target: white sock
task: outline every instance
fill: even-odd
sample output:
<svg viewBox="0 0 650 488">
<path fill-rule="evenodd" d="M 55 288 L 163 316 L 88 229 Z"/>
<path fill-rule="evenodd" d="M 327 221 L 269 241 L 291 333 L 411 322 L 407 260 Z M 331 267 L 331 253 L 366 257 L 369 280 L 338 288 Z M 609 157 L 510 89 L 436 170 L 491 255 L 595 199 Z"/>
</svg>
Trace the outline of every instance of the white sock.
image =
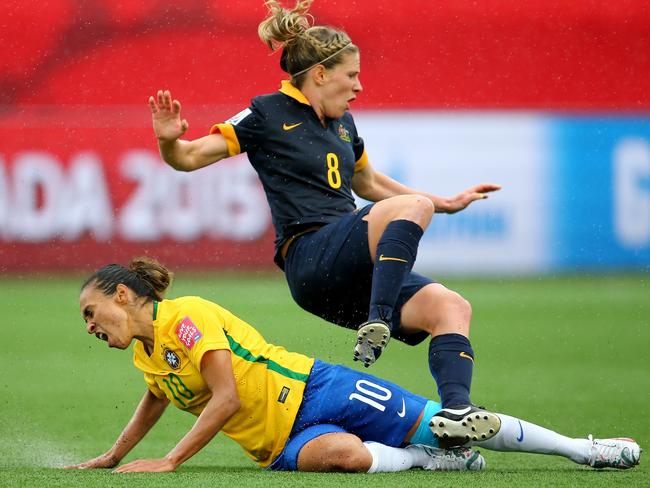
<svg viewBox="0 0 650 488">
<path fill-rule="evenodd" d="M 501 428 L 495 436 L 485 441 L 474 442 L 470 444 L 497 451 L 510 451 L 558 455 L 568 458 L 579 464 L 586 464 L 589 454 L 589 441 L 585 439 L 575 439 L 567 437 L 545 428 L 510 416 L 498 413 L 501 420 Z"/>
<path fill-rule="evenodd" d="M 372 458 L 372 464 L 367 473 L 386 472 L 393 472 L 404 471 L 410 469 L 414 466 L 418 467 L 422 467 L 428 462 L 429 457 L 423 450 L 417 449 L 408 449 L 391 447 L 375 442 L 364 442 L 365 446 L 371 454 Z"/>
</svg>

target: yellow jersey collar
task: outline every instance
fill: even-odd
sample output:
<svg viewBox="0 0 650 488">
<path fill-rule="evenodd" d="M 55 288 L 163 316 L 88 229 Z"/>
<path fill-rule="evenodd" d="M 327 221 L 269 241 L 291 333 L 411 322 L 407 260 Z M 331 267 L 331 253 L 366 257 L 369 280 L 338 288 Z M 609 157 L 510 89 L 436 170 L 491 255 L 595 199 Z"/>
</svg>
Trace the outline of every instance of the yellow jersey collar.
<svg viewBox="0 0 650 488">
<path fill-rule="evenodd" d="M 294 99 L 303 104 L 311 106 L 310 102 L 308 100 L 302 92 L 297 88 L 291 84 L 289 80 L 281 80 L 281 87 L 279 91 L 284 94 Z"/>
</svg>

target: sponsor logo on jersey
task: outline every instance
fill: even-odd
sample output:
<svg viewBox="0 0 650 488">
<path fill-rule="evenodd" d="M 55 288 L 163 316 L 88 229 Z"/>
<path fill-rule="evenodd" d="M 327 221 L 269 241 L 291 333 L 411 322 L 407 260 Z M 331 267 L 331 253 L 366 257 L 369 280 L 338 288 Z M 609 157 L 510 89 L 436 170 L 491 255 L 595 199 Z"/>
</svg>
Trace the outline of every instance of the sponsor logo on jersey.
<svg viewBox="0 0 650 488">
<path fill-rule="evenodd" d="M 298 122 L 300 123 L 290 124 L 284 123 L 283 126 L 283 130 L 288 131 L 289 131 L 301 125 L 304 122 Z"/>
<path fill-rule="evenodd" d="M 290 388 L 285 386 L 283 386 L 277 401 L 280 403 L 285 403 L 286 400 L 290 391 Z"/>
<path fill-rule="evenodd" d="M 176 329 L 176 333 L 179 339 L 188 349 L 192 349 L 196 342 L 202 338 L 202 334 L 196 326 L 189 317 L 185 317 L 179 323 Z"/>
<path fill-rule="evenodd" d="M 338 129 L 338 134 L 340 138 L 341 139 L 346 142 L 351 142 L 351 138 L 348 130 L 340 123 Z"/>
<path fill-rule="evenodd" d="M 172 369 L 176 370 L 180 368 L 181 362 L 179 356 L 173 351 L 167 348 L 165 348 L 163 352 L 163 356 L 165 360 L 169 365 Z"/>
<path fill-rule="evenodd" d="M 250 114 L 252 113 L 249 107 L 240 112 L 224 122 L 227 124 L 236 125 L 244 119 Z"/>
</svg>

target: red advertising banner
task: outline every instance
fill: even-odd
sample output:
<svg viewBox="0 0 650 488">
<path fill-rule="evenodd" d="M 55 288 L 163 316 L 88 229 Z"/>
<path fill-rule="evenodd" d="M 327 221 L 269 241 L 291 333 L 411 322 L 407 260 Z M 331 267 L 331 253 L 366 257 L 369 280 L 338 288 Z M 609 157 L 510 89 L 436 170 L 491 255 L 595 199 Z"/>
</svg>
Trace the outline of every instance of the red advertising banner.
<svg viewBox="0 0 650 488">
<path fill-rule="evenodd" d="M 203 136 L 213 123 L 223 121 L 247 106 L 251 97 L 275 90 L 284 75 L 279 68 L 279 53 L 272 54 L 257 36 L 257 26 L 267 13 L 263 0 L 189 0 L 174 3 L 163 0 L 85 0 L 5 0 L 0 7 L 4 24 L 0 32 L 0 183 L 0 270 L 72 269 L 125 260 L 137 254 L 153 254 L 174 267 L 272 266 L 272 231 L 267 206 L 253 170 L 243 157 L 191 174 L 176 173 L 159 161 L 145 100 L 158 89 L 168 89 L 183 102 L 183 115 L 191 124 L 187 138 Z M 314 0 L 310 11 L 318 23 L 344 29 L 361 50 L 363 90 L 352 110 L 493 110 L 650 111 L 650 9 L 646 0 L 548 2 L 544 0 L 456 0 L 452 2 L 373 0 Z"/>
<path fill-rule="evenodd" d="M 116 109 L 112 107 L 84 107 L 30 111 L 0 122 L 4 139 L 0 156 L 0 270 L 73 269 L 126 261 L 136 255 L 150 254 L 173 266 L 208 267 L 220 266 L 241 267 L 272 265 L 273 230 L 264 194 L 256 174 L 245 157 L 237 157 L 193 173 L 176 172 L 161 161 L 149 122 L 148 108 L 144 104 L 142 109 Z M 200 116 L 195 116 L 196 126 L 211 126 Z"/>
<path fill-rule="evenodd" d="M 355 104 L 355 109 L 418 108 L 455 109 L 459 108 L 594 109 L 650 109 L 650 5 L 644 0 L 550 2 L 546 0 L 455 0 L 450 2 L 377 0 L 315 0 L 310 9 L 317 23 L 344 29 L 361 49 L 361 79 L 365 89 Z M 48 0 L 3 0 L 0 10 L 4 23 L 0 35 L 0 105 L 139 105 L 157 88 L 168 88 L 187 105 L 242 104 L 255 95 L 275 89 L 281 76 L 278 54 L 273 55 L 257 36 L 257 26 L 267 13 L 263 0 L 186 0 L 178 3 L 165 0 Z M 295 0 L 282 0 L 285 6 L 295 5 Z"/>
</svg>

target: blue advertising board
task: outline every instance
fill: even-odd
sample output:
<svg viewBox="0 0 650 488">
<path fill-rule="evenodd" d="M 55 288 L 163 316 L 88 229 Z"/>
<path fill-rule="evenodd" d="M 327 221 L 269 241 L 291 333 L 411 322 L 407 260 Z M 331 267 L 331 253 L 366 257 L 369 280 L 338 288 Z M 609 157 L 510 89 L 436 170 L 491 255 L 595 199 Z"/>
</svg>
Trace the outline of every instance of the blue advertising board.
<svg viewBox="0 0 650 488">
<path fill-rule="evenodd" d="M 552 215 L 548 244 L 551 250 L 551 267 L 555 269 L 588 271 L 592 270 L 625 269 L 636 271 L 650 271 L 650 119 L 632 116 L 600 117 L 591 115 L 552 118 L 549 125 L 552 134 L 550 141 L 552 150 L 549 169 L 552 186 L 549 190 L 549 202 Z"/>
</svg>

